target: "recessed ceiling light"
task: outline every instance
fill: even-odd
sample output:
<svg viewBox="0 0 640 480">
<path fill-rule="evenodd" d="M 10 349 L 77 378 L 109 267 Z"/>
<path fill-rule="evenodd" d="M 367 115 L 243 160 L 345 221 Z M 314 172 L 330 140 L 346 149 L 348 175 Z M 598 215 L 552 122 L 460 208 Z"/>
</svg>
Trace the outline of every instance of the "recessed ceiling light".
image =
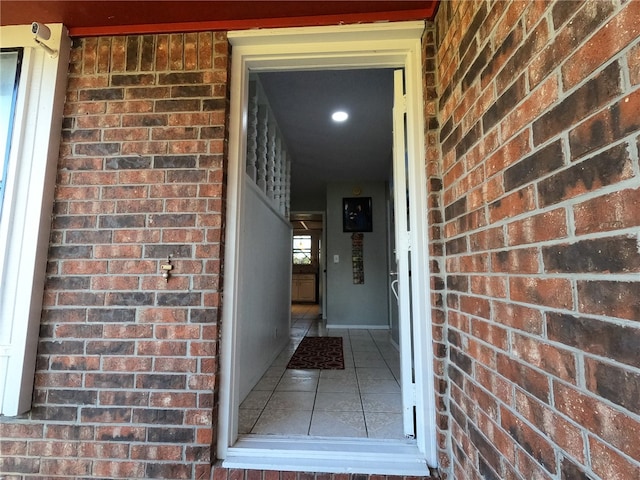
<svg viewBox="0 0 640 480">
<path fill-rule="evenodd" d="M 348 118 L 348 114 L 344 111 L 337 111 L 332 114 L 332 120 L 336 122 L 343 122 L 347 120 Z"/>
</svg>

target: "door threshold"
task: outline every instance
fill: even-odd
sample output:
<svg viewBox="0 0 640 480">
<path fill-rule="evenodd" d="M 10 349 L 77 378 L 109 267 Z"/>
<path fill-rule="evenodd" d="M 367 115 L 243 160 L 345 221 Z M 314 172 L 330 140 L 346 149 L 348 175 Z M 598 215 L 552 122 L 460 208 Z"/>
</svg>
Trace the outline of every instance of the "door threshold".
<svg viewBox="0 0 640 480">
<path fill-rule="evenodd" d="M 297 471 L 327 473 L 346 473 L 412 476 L 429 476 L 429 469 L 423 454 L 418 450 L 415 440 L 386 440 L 362 438 L 310 437 L 286 436 L 244 435 L 240 437 L 233 447 L 228 448 L 226 458 L 222 463 L 222 467 L 229 468 L 284 471 Z"/>
</svg>

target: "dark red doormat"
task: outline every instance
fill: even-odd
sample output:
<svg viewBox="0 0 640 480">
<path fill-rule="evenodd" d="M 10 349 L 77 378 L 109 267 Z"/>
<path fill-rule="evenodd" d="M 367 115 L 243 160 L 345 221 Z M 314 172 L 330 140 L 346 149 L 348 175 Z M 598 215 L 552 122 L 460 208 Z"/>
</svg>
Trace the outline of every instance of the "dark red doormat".
<svg viewBox="0 0 640 480">
<path fill-rule="evenodd" d="M 290 369 L 344 369 L 344 361 L 342 341 L 342 337 L 304 337 L 294 353 L 290 361 L 286 367 Z"/>
</svg>

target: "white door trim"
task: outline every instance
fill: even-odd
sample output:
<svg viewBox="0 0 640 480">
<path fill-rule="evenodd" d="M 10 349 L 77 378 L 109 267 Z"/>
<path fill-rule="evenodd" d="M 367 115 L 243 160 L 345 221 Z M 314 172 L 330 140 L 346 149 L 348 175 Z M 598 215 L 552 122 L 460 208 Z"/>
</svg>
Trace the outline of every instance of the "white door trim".
<svg viewBox="0 0 640 480">
<path fill-rule="evenodd" d="M 421 38 L 424 28 L 424 21 L 257 30 L 229 32 L 228 37 L 232 46 L 229 135 L 224 273 L 224 301 L 221 326 L 219 412 L 217 435 L 217 458 L 229 459 L 237 440 L 239 403 L 236 358 L 238 341 L 235 320 L 239 303 L 237 270 L 239 258 L 239 219 L 243 213 L 242 194 L 246 144 L 248 72 L 311 69 L 366 68 L 404 68 L 406 74 L 408 179 L 411 193 L 410 211 L 412 254 L 411 258 L 413 306 L 414 329 L 417 414 L 416 449 L 429 466 L 437 466 L 431 317 L 430 310 L 428 244 L 426 218 L 427 205 L 425 167 L 424 118 L 422 89 Z M 347 460 L 341 471 L 351 471 Z"/>
<path fill-rule="evenodd" d="M 397 283 L 399 330 L 400 362 L 403 422 L 404 433 L 407 438 L 415 438 L 414 412 L 416 404 L 415 384 L 413 378 L 413 365 L 414 361 L 412 331 L 412 316 L 410 287 L 411 283 L 410 268 L 410 230 L 407 217 L 407 209 L 410 205 L 408 194 L 408 184 L 406 163 L 407 157 L 405 126 L 406 108 L 404 73 L 403 69 L 395 69 L 394 74 L 393 133 L 393 155 L 394 159 L 393 178 L 394 211 L 395 227 L 395 255 L 394 262 Z"/>
</svg>

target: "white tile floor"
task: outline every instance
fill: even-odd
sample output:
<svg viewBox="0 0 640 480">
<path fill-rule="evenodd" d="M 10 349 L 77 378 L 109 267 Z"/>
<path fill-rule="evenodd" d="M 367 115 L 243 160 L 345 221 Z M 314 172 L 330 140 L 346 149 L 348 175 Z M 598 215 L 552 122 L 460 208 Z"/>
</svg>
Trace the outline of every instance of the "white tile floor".
<svg viewBox="0 0 640 480">
<path fill-rule="evenodd" d="M 403 439 L 401 397 L 399 383 L 399 353 L 389 341 L 388 330 L 326 329 L 319 317 L 317 305 L 293 305 L 292 311 L 291 341 L 239 407 L 239 434 L 296 435 L 332 437 L 355 437 L 391 439 Z M 345 370 L 298 370 L 286 369 L 287 364 L 296 347 L 305 335 L 314 336 L 342 336 L 345 360 Z"/>
</svg>

